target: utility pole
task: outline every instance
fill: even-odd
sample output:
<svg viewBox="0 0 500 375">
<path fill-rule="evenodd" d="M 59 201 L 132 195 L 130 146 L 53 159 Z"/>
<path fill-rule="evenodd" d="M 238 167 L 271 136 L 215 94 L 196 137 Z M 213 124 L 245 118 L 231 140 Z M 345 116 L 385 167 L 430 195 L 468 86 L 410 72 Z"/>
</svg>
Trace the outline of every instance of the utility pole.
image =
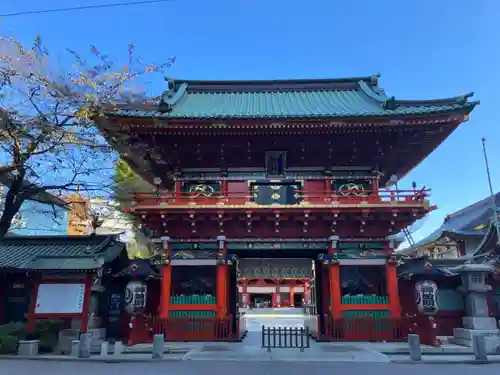
<svg viewBox="0 0 500 375">
<path fill-rule="evenodd" d="M 483 154 L 488 181 L 488 185 L 491 198 L 493 207 L 492 206 L 493 212 L 493 224 L 496 228 L 497 240 L 497 244 L 500 245 L 500 230 L 497 211 L 495 195 L 494 193 L 488 159 L 486 145 L 486 138 L 483 136 L 482 141 Z"/>
</svg>

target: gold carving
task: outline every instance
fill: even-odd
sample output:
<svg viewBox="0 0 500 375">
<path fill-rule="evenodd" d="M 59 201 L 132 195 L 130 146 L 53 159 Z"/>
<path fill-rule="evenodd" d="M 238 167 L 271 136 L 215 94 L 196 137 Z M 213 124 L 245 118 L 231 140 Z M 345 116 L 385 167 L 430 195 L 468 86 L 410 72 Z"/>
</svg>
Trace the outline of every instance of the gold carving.
<svg viewBox="0 0 500 375">
<path fill-rule="evenodd" d="M 212 186 L 205 184 L 197 184 L 199 185 L 194 185 L 190 187 L 189 192 L 194 194 L 191 195 L 194 197 L 202 196 L 209 197 L 214 193 L 214 189 Z"/>
</svg>

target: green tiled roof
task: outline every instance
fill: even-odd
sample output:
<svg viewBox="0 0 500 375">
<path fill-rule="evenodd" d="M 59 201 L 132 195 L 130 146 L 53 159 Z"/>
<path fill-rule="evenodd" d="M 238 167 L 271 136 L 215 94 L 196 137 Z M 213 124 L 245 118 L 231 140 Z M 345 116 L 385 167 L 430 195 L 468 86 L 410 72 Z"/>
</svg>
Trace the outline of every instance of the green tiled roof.
<svg viewBox="0 0 500 375">
<path fill-rule="evenodd" d="M 23 237 L 19 236 L 7 237 L 0 241 L 0 268 L 21 269 L 92 269 L 99 268 L 104 264 L 111 261 L 120 255 L 125 248 L 125 244 L 117 241 L 114 236 L 103 236 L 96 235 L 92 236 L 35 236 Z"/>
<path fill-rule="evenodd" d="M 143 117 L 152 117 L 170 119 L 212 119 L 237 118 L 245 119 L 272 118 L 281 119 L 292 118 L 303 119 L 318 118 L 375 117 L 433 114 L 456 111 L 460 111 L 465 114 L 470 112 L 478 102 L 472 102 L 468 100 L 473 93 L 448 99 L 428 100 L 400 100 L 387 96 L 378 85 L 378 76 L 340 79 L 257 81 L 199 81 L 169 80 L 169 89 L 162 95 L 158 105 L 135 106 L 131 105 L 123 106 L 110 114 L 116 116 Z"/>
</svg>

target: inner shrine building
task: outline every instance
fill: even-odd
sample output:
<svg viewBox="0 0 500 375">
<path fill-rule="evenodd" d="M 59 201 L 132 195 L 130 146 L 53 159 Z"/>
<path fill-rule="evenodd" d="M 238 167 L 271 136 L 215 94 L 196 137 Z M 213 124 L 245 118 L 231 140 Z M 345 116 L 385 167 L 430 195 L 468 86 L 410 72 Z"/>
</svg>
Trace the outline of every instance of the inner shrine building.
<svg viewBox="0 0 500 375">
<path fill-rule="evenodd" d="M 396 272 L 395 242 L 392 237 L 436 208 L 429 201 L 430 189 L 417 183 L 405 190 L 398 189 L 398 181 L 422 161 L 467 119 L 476 104 L 467 95 L 435 100 L 401 100 L 386 94 L 379 84 L 379 76 L 353 78 L 252 81 L 225 81 L 167 80 L 168 87 L 157 103 L 119 105 L 97 122 L 125 162 L 155 188 L 150 191 L 137 192 L 129 210 L 159 245 L 153 260 L 161 275 L 157 297 L 150 310 L 166 321 L 187 317 L 227 320 L 232 327 L 237 325 L 239 308 L 249 306 L 305 306 L 309 311 L 311 331 L 320 336 L 329 320 L 369 317 L 376 319 L 401 317 L 401 309 Z"/>
</svg>

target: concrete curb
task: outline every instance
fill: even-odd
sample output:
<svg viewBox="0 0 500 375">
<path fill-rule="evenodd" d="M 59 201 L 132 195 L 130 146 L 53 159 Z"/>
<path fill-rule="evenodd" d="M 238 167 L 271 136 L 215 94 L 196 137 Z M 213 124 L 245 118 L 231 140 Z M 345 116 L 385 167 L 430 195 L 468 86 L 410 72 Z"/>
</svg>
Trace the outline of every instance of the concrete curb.
<svg viewBox="0 0 500 375">
<path fill-rule="evenodd" d="M 409 360 L 391 360 L 390 364 L 391 363 L 396 364 L 408 364 L 413 365 L 430 364 L 435 365 L 466 364 L 482 364 L 480 365 L 496 364 L 500 363 L 500 360 L 497 359 L 485 361 L 477 360 L 424 360 L 416 362 L 408 359 Z"/>
<path fill-rule="evenodd" d="M 152 354 L 152 350 L 142 350 L 139 349 L 135 350 L 125 350 L 122 355 L 132 355 L 143 354 L 141 355 L 147 354 L 151 355 Z M 165 350 L 164 355 L 174 354 L 185 354 L 193 350 L 193 349 L 184 348 L 182 349 L 169 349 Z M 95 352 L 97 353 L 95 354 L 101 354 L 99 353 Z M 112 355 L 110 352 L 110 356 Z"/>
<path fill-rule="evenodd" d="M 21 361 L 41 361 L 74 362 L 83 362 L 106 363 L 133 363 L 156 362 L 166 362 L 183 361 L 183 357 L 173 358 L 165 357 L 161 359 L 145 358 L 128 358 L 125 356 L 119 356 L 115 357 L 111 356 L 107 357 L 95 357 L 85 358 L 69 357 L 60 356 L 62 357 L 50 356 L 14 356 L 0 355 L 0 361 L 4 360 Z"/>
</svg>

